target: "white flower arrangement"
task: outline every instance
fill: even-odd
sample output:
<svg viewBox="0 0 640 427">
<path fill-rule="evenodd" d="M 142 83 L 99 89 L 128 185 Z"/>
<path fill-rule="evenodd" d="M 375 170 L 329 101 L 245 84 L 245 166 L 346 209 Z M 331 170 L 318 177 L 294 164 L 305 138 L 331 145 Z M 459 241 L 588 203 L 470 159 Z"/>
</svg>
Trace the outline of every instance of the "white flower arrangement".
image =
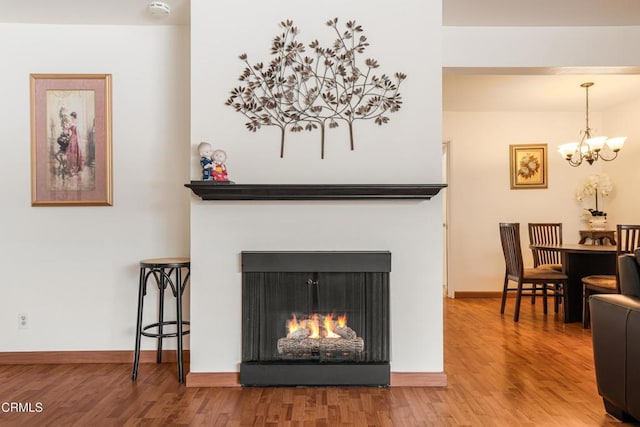
<svg viewBox="0 0 640 427">
<path fill-rule="evenodd" d="M 606 213 L 598 209 L 598 195 L 605 197 L 609 196 L 613 190 L 613 185 L 609 176 L 603 173 L 590 175 L 587 180 L 578 190 L 576 194 L 577 201 L 582 201 L 587 196 L 594 196 L 595 200 L 595 209 L 587 209 L 592 216 L 606 216 Z"/>
</svg>

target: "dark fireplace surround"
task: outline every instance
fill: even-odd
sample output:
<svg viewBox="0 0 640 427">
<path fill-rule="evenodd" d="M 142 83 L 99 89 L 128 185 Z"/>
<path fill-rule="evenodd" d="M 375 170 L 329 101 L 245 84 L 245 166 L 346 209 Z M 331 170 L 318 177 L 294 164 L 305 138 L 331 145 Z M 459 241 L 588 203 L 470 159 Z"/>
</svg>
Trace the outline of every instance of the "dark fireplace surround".
<svg viewBox="0 0 640 427">
<path fill-rule="evenodd" d="M 388 386 L 390 382 L 390 343 L 389 276 L 391 269 L 391 253 L 387 251 L 346 251 L 264 252 L 242 251 L 242 362 L 240 368 L 240 383 L 244 386 Z M 307 338 L 308 330 L 304 328 L 304 337 L 300 337 L 287 331 L 287 322 L 294 316 L 298 319 L 330 320 L 325 324 L 335 326 L 341 335 L 324 338 L 322 334 L 331 326 L 321 327 L 321 339 Z M 330 319 L 346 314 L 346 326 Z"/>
</svg>

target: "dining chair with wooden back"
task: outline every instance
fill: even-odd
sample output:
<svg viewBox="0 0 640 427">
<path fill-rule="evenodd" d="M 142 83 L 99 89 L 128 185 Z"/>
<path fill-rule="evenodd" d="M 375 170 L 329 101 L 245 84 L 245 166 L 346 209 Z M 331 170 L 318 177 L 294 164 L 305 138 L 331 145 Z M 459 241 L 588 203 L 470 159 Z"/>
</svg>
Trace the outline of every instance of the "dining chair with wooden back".
<svg viewBox="0 0 640 427">
<path fill-rule="evenodd" d="M 615 275 L 591 275 L 582 278 L 583 290 L 583 328 L 590 328 L 590 318 L 589 297 L 594 294 L 599 294 L 606 293 L 613 294 L 620 293 L 619 279 L 617 265 L 617 257 L 624 254 L 630 253 L 634 253 L 635 249 L 640 248 L 640 225 L 617 224 L 617 228 L 616 269 Z"/>
<path fill-rule="evenodd" d="M 528 223 L 529 240 L 530 244 L 563 244 L 562 233 L 562 223 Z M 534 268 L 546 268 L 558 271 L 562 271 L 561 255 L 560 251 L 539 249 L 532 249 Z"/>
<path fill-rule="evenodd" d="M 537 286 L 542 286 L 544 308 L 544 312 L 546 313 L 548 289 L 551 287 L 561 286 L 563 290 L 566 285 L 568 277 L 561 272 L 547 268 L 525 268 L 523 261 L 520 238 L 519 223 L 500 223 L 499 226 L 501 242 L 505 261 L 505 275 L 502 295 L 501 308 L 501 314 L 504 314 L 506 299 L 508 292 L 516 291 L 516 296 L 514 318 L 515 323 L 519 320 L 519 314 L 522 295 L 531 295 Z M 510 287 L 508 282 L 516 282 L 516 287 Z M 525 288 L 525 285 L 530 285 Z"/>
<path fill-rule="evenodd" d="M 557 244 L 561 245 L 563 242 L 562 223 L 528 223 L 529 241 L 530 245 L 539 244 Z M 533 267 L 536 268 L 550 269 L 561 272 L 563 269 L 560 251 L 531 248 L 534 262 Z M 563 290 L 559 285 L 553 286 L 554 300 L 554 310 L 557 314 L 563 295 Z M 532 298 L 532 303 L 535 304 L 536 290 L 534 287 Z"/>
</svg>

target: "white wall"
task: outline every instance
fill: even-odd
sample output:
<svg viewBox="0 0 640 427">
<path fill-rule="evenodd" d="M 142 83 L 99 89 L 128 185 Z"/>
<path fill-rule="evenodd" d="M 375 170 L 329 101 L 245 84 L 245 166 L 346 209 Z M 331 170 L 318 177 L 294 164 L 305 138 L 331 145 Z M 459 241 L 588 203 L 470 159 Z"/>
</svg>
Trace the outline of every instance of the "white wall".
<svg viewBox="0 0 640 427">
<path fill-rule="evenodd" d="M 390 8 L 386 2 L 375 0 L 366 4 L 331 0 L 323 3 L 319 14 L 317 4 L 288 0 L 274 4 L 255 0 L 243 3 L 191 1 L 192 19 L 192 179 L 201 177 L 194 146 L 203 139 L 227 151 L 230 179 L 240 183 L 439 183 L 441 179 L 441 121 L 440 2 L 405 1 Z M 442 306 L 441 205 L 438 197 L 428 202 L 204 202 L 193 196 L 191 208 L 192 305 L 191 372 L 237 372 L 240 357 L 241 285 L 239 254 L 243 250 L 391 250 L 392 371 L 442 372 Z M 388 125 L 379 128 L 372 123 L 356 123 L 356 151 L 348 151 L 346 127 L 328 130 L 326 159 L 319 159 L 319 134 L 288 134 L 285 158 L 279 159 L 279 129 L 266 127 L 253 134 L 244 129 L 245 118 L 223 104 L 244 68 L 237 55 L 246 52 L 252 64 L 261 60 L 268 63 L 271 39 L 280 32 L 279 21 L 292 18 L 301 31 L 299 39 L 307 43 L 317 38 L 332 41 L 335 37 L 324 22 L 336 15 L 342 24 L 353 18 L 362 26 L 370 44 L 363 58 L 375 58 L 381 63 L 380 71 L 390 75 L 399 70 L 409 75 L 401 87 L 404 104 Z"/>
<path fill-rule="evenodd" d="M 585 229 L 584 208 L 593 206 L 578 202 L 575 197 L 576 189 L 589 174 L 600 171 L 600 166 L 573 168 L 557 153 L 557 145 L 574 139 L 584 120 L 584 113 L 531 112 L 521 113 L 499 112 L 444 112 L 443 117 L 443 134 L 451 141 L 450 200 L 450 266 L 466 265 L 464 269 L 451 268 L 449 272 L 449 287 L 456 291 L 478 291 L 501 290 L 504 277 L 504 263 L 498 229 L 498 222 L 519 222 L 525 264 L 532 265 L 531 253 L 528 249 L 527 222 L 562 222 L 564 242 L 578 242 L 578 229 Z M 548 170 L 548 189 L 510 190 L 510 144 L 547 144 Z M 592 113 L 590 118 L 593 128 L 601 129 L 601 114 Z"/>
<path fill-rule="evenodd" d="M 120 350 L 133 348 L 137 297 L 137 262 L 144 258 L 189 254 L 189 193 L 183 186 L 189 179 L 189 33 L 186 27 L 76 26 L 0 24 L 0 55 L 3 59 L 0 83 L 0 133 L 3 137 L 0 146 L 0 198 L 2 202 L 0 213 L 0 256 L 3 272 L 0 306 L 0 351 L 83 350 Z M 30 124 L 29 73 L 89 73 L 112 74 L 113 114 L 113 173 L 114 207 L 30 207 Z M 18 313 L 28 313 L 30 326 L 29 330 L 18 330 Z M 156 304 L 148 304 L 149 316 Z M 144 347 L 153 348 L 152 339 Z"/>
<path fill-rule="evenodd" d="M 569 167 L 557 153 L 557 145 L 574 139 L 584 120 L 584 113 L 452 113 L 444 113 L 444 138 L 452 141 L 450 186 L 451 208 L 449 266 L 472 263 L 473 268 L 463 270 L 452 268 L 449 272 L 449 287 L 456 291 L 489 291 L 502 289 L 504 263 L 499 242 L 498 221 L 517 221 L 521 223 L 521 237 L 524 245 L 527 241 L 526 222 L 562 220 L 565 242 L 577 241 L 577 229 L 585 224 L 576 220 L 580 215 L 580 205 L 575 202 L 575 190 L 589 174 L 604 171 L 609 172 L 617 188 L 616 194 L 603 201 L 613 224 L 617 221 L 637 222 L 632 197 L 636 180 L 634 163 L 638 158 L 632 134 L 638 127 L 634 126 L 635 106 L 630 105 L 606 114 L 591 112 L 592 129 L 615 129 L 615 133 L 627 134 L 631 137 L 620 158 L 611 164 L 599 163 L 593 166 Z M 634 44 L 640 35 L 640 27 L 481 27 L 443 27 L 443 67 L 521 67 L 526 74 L 526 67 L 601 67 L 634 66 L 640 64 L 640 53 Z M 549 188 L 545 190 L 509 190 L 508 144 L 548 142 L 549 153 Z M 523 250 L 526 262 L 531 260 L 530 251 Z M 483 210 L 478 207 L 483 200 L 490 201 Z M 585 203 L 582 207 L 593 207 Z"/>
<path fill-rule="evenodd" d="M 640 174 L 638 170 L 638 164 L 640 160 L 640 123 L 637 118 L 640 113 L 640 100 L 633 100 L 605 112 L 606 128 L 610 136 L 622 135 L 629 137 L 617 159 L 609 163 L 604 163 L 603 170 L 610 176 L 614 186 L 614 192 L 610 200 L 606 201 L 608 209 L 608 223 L 613 227 L 617 224 L 640 224 L 640 198 L 637 191 L 640 187 Z"/>
<path fill-rule="evenodd" d="M 263 2 L 240 3 L 193 0 L 192 39 L 187 28 L 147 26 L 143 27 L 60 26 L 0 24 L 3 78 L 0 82 L 0 129 L 4 143 L 0 145 L 1 209 L 0 258 L 5 269 L 0 306 L 0 351 L 132 349 L 139 259 L 150 257 L 189 254 L 189 199 L 192 207 L 193 313 L 192 371 L 235 371 L 240 360 L 239 329 L 229 328 L 224 348 L 212 339 L 215 323 L 239 322 L 239 250 L 248 249 L 388 249 L 392 251 L 393 371 L 442 371 L 441 236 L 440 198 L 428 202 L 218 203 L 201 201 L 184 190 L 181 183 L 200 177 L 195 147 L 201 139 L 228 150 L 231 178 L 241 183 L 368 182 L 440 182 L 441 100 L 440 67 L 587 66 L 639 65 L 640 53 L 633 44 L 640 31 L 637 27 L 560 29 L 540 28 L 444 28 L 441 35 L 439 2 L 426 5 L 414 0 L 390 7 L 380 0 L 363 6 L 334 0 L 322 5 L 327 14 L 289 0 L 277 7 Z M 289 134 L 285 159 L 278 159 L 277 129 L 263 129 L 256 134 L 245 132 L 242 117 L 222 104 L 243 68 L 236 55 L 246 51 L 254 61 L 266 57 L 279 20 L 292 18 L 302 30 L 302 41 L 327 35 L 326 18 L 357 19 L 372 44 L 366 53 L 379 61 L 384 72 L 402 71 L 409 75 L 402 88 L 405 104 L 386 127 L 357 123 L 357 150 L 348 152 L 343 128 L 327 132 L 327 159 L 319 160 L 317 134 Z M 30 207 L 29 73 L 109 73 L 113 75 L 114 207 Z M 619 159 L 604 168 L 620 186 L 609 210 L 620 222 L 637 222 L 636 164 L 639 133 L 632 104 L 603 118 L 603 128 L 625 128 L 630 138 Z M 566 197 L 555 188 L 561 166 L 551 163 L 549 192 L 559 202 Z M 489 253 L 472 254 L 494 267 L 501 262 L 498 245 Z M 451 228 L 475 222 L 475 211 L 454 210 L 459 220 Z M 495 172 L 509 163 L 504 146 L 496 147 Z M 30 330 L 17 330 L 17 314 L 29 313 Z M 508 187 L 508 174 L 492 177 L 499 192 Z M 193 51 L 192 85 L 189 89 L 189 42 Z M 452 158 L 456 152 L 455 130 L 443 134 L 453 140 Z M 467 190 L 452 180 L 452 195 Z M 417 319 L 427 326 L 419 331 L 409 324 Z M 513 192 L 516 201 L 535 192 Z M 493 283 L 493 273 L 484 271 L 482 280 Z M 535 216 L 542 220 L 549 212 L 536 210 Z"/>
</svg>

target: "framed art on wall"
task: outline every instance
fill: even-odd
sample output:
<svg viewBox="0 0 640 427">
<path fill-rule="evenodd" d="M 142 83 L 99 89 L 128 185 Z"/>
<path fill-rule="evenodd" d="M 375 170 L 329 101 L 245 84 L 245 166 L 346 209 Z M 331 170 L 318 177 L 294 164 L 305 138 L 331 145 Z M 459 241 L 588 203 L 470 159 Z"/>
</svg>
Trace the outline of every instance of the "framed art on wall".
<svg viewBox="0 0 640 427">
<path fill-rule="evenodd" d="M 111 129 L 111 74 L 30 74 L 31 102 L 31 172 L 32 206 L 112 206 L 112 152 Z"/>
<path fill-rule="evenodd" d="M 539 189 L 548 187 L 547 178 L 547 144 L 522 144 L 518 145 L 510 145 L 510 177 L 511 189 Z"/>
</svg>

